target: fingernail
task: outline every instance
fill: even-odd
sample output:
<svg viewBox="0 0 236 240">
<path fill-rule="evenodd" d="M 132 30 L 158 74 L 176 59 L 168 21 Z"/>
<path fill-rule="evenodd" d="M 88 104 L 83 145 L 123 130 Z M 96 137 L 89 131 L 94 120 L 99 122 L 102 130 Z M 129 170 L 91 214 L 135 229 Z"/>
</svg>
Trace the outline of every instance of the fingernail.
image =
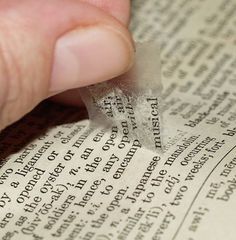
<svg viewBox="0 0 236 240">
<path fill-rule="evenodd" d="M 61 37 L 57 42 L 55 47 L 54 60 L 52 72 L 52 76 L 50 86 L 50 92 L 58 92 L 93 84 L 113 78 L 125 72 L 131 67 L 133 59 L 133 47 L 130 39 L 124 34 L 105 26 L 98 26 L 96 27 L 87 27 L 74 30 Z"/>
</svg>

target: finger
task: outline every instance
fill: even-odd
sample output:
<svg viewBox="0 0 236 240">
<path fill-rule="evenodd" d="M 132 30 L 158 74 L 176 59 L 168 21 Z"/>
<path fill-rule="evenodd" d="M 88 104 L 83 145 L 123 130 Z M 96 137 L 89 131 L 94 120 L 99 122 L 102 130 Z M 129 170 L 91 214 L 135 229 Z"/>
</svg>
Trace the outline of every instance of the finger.
<svg viewBox="0 0 236 240">
<path fill-rule="evenodd" d="M 41 0 L 37 1 L 33 0 L 2 0 L 0 3 L 0 87 L 1 91 L 0 106 L 0 129 L 12 123 L 31 110 L 37 104 L 50 95 L 70 89 L 81 87 L 92 84 L 112 78 L 126 71 L 131 66 L 133 55 L 133 48 L 130 34 L 120 23 L 99 9 L 88 4 L 82 3 L 75 0 Z"/>
<path fill-rule="evenodd" d="M 125 25 L 128 26 L 130 17 L 130 0 L 79 0 L 81 1 L 89 3 L 96 6 L 96 7 L 100 8 L 109 14 L 115 17 Z M 66 105 L 77 106 L 82 106 L 83 104 L 80 98 L 79 94 L 79 90 L 75 89 L 74 90 L 70 90 L 57 95 L 50 99 L 52 100 Z"/>
</svg>

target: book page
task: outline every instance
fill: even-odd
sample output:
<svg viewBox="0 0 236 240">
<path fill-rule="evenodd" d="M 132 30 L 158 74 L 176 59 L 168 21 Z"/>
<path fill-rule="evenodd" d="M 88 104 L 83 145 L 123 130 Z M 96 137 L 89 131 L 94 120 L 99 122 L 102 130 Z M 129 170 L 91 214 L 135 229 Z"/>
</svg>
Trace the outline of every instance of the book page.
<svg viewBox="0 0 236 240">
<path fill-rule="evenodd" d="M 235 239 L 236 172 L 236 51 L 235 31 L 236 17 L 234 13 L 236 9 L 235 0 L 151 0 L 147 1 L 135 0 L 133 4 L 133 21 L 131 25 L 136 40 L 162 40 L 162 73 L 164 89 L 162 96 L 163 125 L 165 142 L 163 155 L 143 148 L 138 140 L 127 141 L 127 129 L 120 133 L 115 125 L 108 131 L 101 127 L 91 128 L 83 109 L 68 108 L 45 102 L 22 120 L 1 133 L 0 152 L 0 239 L 55 239 L 72 240 L 76 239 L 89 240 L 133 239 L 138 240 L 147 239 L 158 240 Z"/>
</svg>

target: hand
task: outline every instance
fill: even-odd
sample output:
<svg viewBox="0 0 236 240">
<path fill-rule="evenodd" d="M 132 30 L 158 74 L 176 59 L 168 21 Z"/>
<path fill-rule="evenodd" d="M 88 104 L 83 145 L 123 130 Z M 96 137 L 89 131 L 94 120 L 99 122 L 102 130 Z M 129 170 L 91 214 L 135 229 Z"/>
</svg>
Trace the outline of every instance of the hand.
<svg viewBox="0 0 236 240">
<path fill-rule="evenodd" d="M 38 103 L 47 98 L 69 90 L 74 89 L 107 80 L 119 75 L 128 70 L 132 64 L 133 56 L 133 48 L 131 36 L 126 27 L 129 19 L 129 0 L 20 0 L 0 0 L 0 129 L 2 129 L 20 118 L 35 107 Z M 57 98 L 66 101 L 70 101 L 70 95 L 67 93 Z"/>
</svg>

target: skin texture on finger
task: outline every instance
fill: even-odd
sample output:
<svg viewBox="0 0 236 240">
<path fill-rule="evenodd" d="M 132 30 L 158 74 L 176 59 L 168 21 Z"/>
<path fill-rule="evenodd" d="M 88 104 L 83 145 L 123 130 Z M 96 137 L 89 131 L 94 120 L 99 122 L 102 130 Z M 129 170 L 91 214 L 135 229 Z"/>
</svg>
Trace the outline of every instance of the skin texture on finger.
<svg viewBox="0 0 236 240">
<path fill-rule="evenodd" d="M 127 29 L 125 29 L 119 21 L 90 4 L 84 3 L 77 0 L 41 0 L 37 1 L 33 0 L 1 0 L 0 4 L 0 69 L 1 73 L 0 80 L 1 95 L 0 110 L 0 127 L 1 129 L 17 120 L 36 106 L 39 102 L 48 97 L 55 48 L 57 42 L 62 36 L 75 29 L 86 29 L 95 26 L 106 26 L 106 30 L 113 29 L 123 40 L 127 41 L 127 65 L 130 60 L 131 55 L 131 37 Z M 81 86 L 86 85 L 86 82 L 82 82 Z M 109 79 L 97 79 L 100 81 Z"/>
<path fill-rule="evenodd" d="M 66 32 L 79 26 L 84 27 L 96 24 L 105 24 L 110 25 L 114 24 L 118 32 L 122 27 L 116 20 L 98 9 L 94 7 L 90 4 L 86 3 L 88 1 L 68 0 L 53 0 L 49 1 L 43 0 L 38 1 L 32 0 L 23 0 L 19 1 L 15 0 L 0 0 L 0 18 L 2 14 L 1 20 L 3 20 L 3 16 L 9 21 L 17 21 L 25 26 L 28 30 L 32 30 L 32 28 L 38 27 L 37 31 L 41 29 L 43 33 L 51 34 L 58 37 Z"/>
</svg>

